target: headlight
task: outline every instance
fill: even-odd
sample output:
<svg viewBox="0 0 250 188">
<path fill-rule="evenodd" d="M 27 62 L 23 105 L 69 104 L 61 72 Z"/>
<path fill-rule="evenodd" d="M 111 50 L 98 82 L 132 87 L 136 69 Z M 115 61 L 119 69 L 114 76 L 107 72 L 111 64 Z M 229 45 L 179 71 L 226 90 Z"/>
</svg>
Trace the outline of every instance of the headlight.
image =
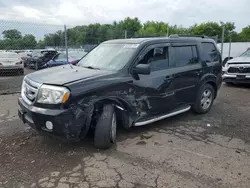
<svg viewBox="0 0 250 188">
<path fill-rule="evenodd" d="M 37 102 L 39 103 L 50 104 L 57 104 L 64 103 L 68 100 L 70 92 L 67 88 L 63 87 L 55 86 L 46 85 L 42 85 L 39 90 L 37 98 Z"/>
</svg>

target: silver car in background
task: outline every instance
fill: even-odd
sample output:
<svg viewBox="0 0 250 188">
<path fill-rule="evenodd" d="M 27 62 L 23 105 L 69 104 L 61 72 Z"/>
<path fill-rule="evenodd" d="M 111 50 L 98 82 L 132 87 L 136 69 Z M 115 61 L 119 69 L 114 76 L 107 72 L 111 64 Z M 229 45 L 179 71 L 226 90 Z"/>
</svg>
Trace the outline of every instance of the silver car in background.
<svg viewBox="0 0 250 188">
<path fill-rule="evenodd" d="M 0 52 L 0 71 L 1 75 L 12 75 L 16 74 L 23 75 L 24 73 L 24 66 L 21 60 L 21 59 L 20 55 L 14 52 Z"/>
</svg>

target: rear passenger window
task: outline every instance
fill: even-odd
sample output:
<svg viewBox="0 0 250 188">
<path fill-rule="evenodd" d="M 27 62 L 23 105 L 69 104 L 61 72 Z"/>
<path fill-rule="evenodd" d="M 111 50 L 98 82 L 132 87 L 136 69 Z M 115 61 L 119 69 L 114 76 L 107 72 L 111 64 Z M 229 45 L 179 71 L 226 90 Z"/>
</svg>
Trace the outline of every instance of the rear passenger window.
<svg viewBox="0 0 250 188">
<path fill-rule="evenodd" d="M 213 43 L 202 43 L 202 45 L 204 57 L 203 56 L 204 60 L 203 58 L 204 61 L 209 63 L 210 62 L 218 61 L 219 60 L 219 56 L 217 50 L 214 45 Z"/>
<path fill-rule="evenodd" d="M 171 66 L 174 67 L 180 67 L 192 64 L 194 64 L 198 63 L 198 57 L 197 50 L 196 46 L 176 46 L 171 48 L 173 49 L 171 50 L 172 54 L 173 62 L 171 62 Z"/>
</svg>

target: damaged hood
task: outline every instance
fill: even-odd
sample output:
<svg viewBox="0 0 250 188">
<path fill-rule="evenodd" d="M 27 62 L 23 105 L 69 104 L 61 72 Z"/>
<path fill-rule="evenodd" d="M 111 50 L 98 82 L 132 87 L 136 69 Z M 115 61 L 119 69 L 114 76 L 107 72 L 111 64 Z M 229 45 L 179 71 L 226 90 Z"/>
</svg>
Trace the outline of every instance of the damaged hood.
<svg viewBox="0 0 250 188">
<path fill-rule="evenodd" d="M 62 66 L 61 66 L 50 68 L 49 68 L 32 73 L 27 75 L 31 80 L 41 83 L 45 84 L 60 85 L 67 85 L 75 82 L 87 80 L 96 78 L 97 77 L 101 77 L 107 75 L 113 74 L 115 72 L 104 70 L 98 70 L 85 68 L 81 67 L 66 65 Z"/>
</svg>

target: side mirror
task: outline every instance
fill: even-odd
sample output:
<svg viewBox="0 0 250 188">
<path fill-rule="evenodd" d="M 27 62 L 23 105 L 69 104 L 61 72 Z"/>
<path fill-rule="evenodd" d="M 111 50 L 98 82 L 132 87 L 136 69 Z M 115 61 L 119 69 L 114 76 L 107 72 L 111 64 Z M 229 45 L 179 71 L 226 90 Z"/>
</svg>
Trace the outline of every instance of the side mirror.
<svg viewBox="0 0 250 188">
<path fill-rule="evenodd" d="M 134 69 L 134 73 L 146 75 L 149 75 L 151 71 L 151 66 L 148 64 L 138 64 Z"/>
</svg>

